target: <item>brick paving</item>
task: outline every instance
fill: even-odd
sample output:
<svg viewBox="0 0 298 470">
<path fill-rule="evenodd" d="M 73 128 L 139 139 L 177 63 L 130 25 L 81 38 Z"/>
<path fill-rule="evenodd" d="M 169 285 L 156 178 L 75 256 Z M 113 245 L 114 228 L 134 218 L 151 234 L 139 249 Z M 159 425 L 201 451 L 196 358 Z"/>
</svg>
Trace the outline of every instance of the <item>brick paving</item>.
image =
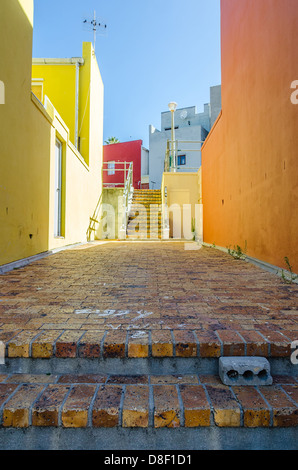
<svg viewBox="0 0 298 470">
<path fill-rule="evenodd" d="M 218 376 L 207 375 L 125 376 L 58 374 L 54 375 L 46 374 L 33 375 L 27 374 L 2 374 L 0 378 L 0 427 L 9 428 L 46 427 L 77 428 L 183 428 L 195 428 L 216 426 L 222 428 L 257 428 L 296 427 L 298 423 L 298 377 L 278 376 L 274 378 L 273 386 L 243 387 L 231 387 L 222 385 Z"/>
<path fill-rule="evenodd" d="M 23 268 L 14 270 L 0 276 L 0 341 L 6 342 L 7 357 L 59 358 L 72 357 L 197 357 L 218 357 L 222 355 L 259 355 L 267 357 L 290 357 L 290 342 L 298 339 L 298 285 L 288 284 L 278 277 L 250 264 L 213 249 L 186 250 L 183 242 L 107 242 L 82 246 L 46 257 Z"/>
</svg>

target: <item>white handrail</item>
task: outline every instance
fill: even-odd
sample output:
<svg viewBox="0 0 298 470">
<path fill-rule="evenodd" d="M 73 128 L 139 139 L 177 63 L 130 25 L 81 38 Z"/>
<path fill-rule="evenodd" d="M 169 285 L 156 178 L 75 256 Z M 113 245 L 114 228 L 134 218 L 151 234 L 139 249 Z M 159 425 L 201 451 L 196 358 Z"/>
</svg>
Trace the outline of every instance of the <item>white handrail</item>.
<svg viewBox="0 0 298 470">
<path fill-rule="evenodd" d="M 123 197 L 123 206 L 122 227 L 121 225 L 122 238 L 126 238 L 126 233 L 129 214 L 131 206 L 133 193 L 134 190 L 133 185 L 133 162 L 130 162 L 130 163 L 127 176 L 125 183 Z"/>
</svg>

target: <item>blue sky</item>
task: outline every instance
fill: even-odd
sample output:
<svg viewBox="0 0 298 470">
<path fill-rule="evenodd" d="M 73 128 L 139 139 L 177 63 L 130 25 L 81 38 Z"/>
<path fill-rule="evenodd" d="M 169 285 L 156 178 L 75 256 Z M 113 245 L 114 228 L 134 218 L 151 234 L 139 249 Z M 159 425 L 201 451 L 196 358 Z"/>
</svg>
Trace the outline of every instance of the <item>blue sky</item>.
<svg viewBox="0 0 298 470">
<path fill-rule="evenodd" d="M 149 124 L 160 129 L 160 113 L 168 110 L 167 104 L 173 100 L 178 103 L 178 107 L 197 106 L 197 111 L 201 112 L 205 103 L 209 103 L 209 87 L 221 83 L 220 60 L 220 0 L 51 0 L 35 0 L 33 48 L 33 57 L 68 57 L 81 56 L 82 41 L 93 41 L 93 34 L 83 28 L 83 20 L 86 16 L 91 19 L 95 9 L 99 20 L 108 25 L 105 33 L 101 32 L 97 35 L 96 54 L 105 88 L 104 119 L 104 141 L 112 135 L 123 141 L 142 139 L 147 148 L 149 141 Z"/>
</svg>

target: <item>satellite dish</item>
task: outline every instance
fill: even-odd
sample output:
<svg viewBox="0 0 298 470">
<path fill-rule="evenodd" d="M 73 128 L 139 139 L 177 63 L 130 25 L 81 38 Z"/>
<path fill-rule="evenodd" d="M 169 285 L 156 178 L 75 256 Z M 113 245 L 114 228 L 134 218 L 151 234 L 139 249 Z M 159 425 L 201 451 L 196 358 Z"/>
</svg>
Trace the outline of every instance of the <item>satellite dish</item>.
<svg viewBox="0 0 298 470">
<path fill-rule="evenodd" d="M 186 119 L 187 115 L 187 111 L 185 110 L 183 110 L 180 115 L 181 120 L 182 119 Z"/>
</svg>

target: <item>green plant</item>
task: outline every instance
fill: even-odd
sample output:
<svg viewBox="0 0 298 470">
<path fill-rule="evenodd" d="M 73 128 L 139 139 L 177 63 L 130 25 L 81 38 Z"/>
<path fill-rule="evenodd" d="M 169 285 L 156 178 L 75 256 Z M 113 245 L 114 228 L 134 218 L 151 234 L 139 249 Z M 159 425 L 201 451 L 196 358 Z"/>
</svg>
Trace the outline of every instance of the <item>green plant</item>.
<svg viewBox="0 0 298 470">
<path fill-rule="evenodd" d="M 191 223 L 191 231 L 193 235 L 193 241 L 195 241 L 196 237 L 196 233 L 195 220 L 196 219 L 192 218 Z"/>
<path fill-rule="evenodd" d="M 109 145 L 111 144 L 120 143 L 119 139 L 115 137 L 109 137 L 105 142 L 105 144 Z"/>
<path fill-rule="evenodd" d="M 286 275 L 283 269 L 281 275 L 284 282 L 291 284 L 297 280 L 298 279 L 298 275 L 294 274 L 293 271 L 293 270 L 288 257 L 286 256 L 284 259 L 288 269 L 288 271 Z"/>
<path fill-rule="evenodd" d="M 245 259 L 247 248 L 247 241 L 245 241 L 245 246 L 244 250 L 238 245 L 234 246 L 234 248 L 232 249 L 229 247 L 227 247 L 228 251 L 228 253 L 236 259 Z"/>
</svg>

